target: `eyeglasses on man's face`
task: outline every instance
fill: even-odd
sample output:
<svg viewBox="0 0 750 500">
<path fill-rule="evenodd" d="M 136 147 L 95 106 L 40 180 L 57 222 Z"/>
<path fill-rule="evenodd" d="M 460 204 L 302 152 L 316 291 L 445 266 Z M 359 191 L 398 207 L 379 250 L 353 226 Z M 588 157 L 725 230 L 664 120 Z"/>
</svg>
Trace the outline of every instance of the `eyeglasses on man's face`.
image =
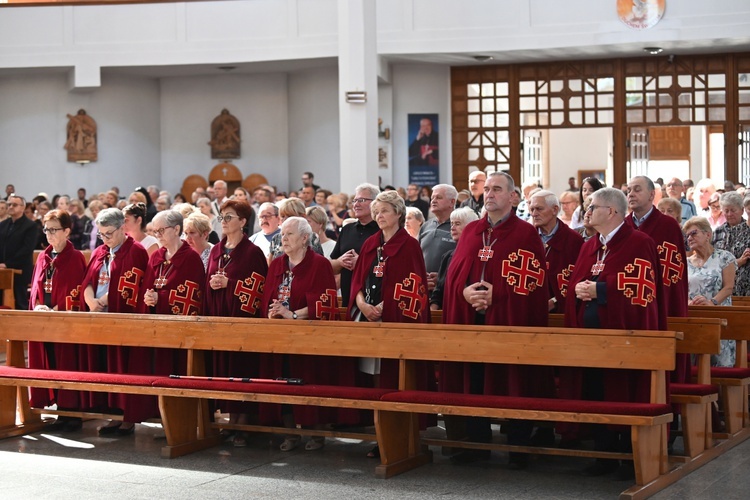
<svg viewBox="0 0 750 500">
<path fill-rule="evenodd" d="M 373 201 L 373 199 L 367 198 L 356 198 L 352 200 L 352 203 L 357 204 L 362 204 L 368 202 Z"/>
<path fill-rule="evenodd" d="M 596 209 L 601 208 L 606 208 L 608 209 L 612 207 L 608 206 L 603 206 L 591 204 L 586 210 L 586 212 L 592 211 L 591 212 L 593 213 Z"/>
</svg>

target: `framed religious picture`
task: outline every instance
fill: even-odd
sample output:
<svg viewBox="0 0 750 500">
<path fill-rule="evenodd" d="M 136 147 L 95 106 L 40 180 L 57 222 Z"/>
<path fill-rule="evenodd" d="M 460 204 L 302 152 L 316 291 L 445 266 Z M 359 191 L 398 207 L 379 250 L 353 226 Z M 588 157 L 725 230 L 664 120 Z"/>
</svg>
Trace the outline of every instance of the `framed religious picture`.
<svg viewBox="0 0 750 500">
<path fill-rule="evenodd" d="M 620 20 L 630 28 L 636 30 L 644 30 L 654 27 L 664 16 L 666 0 L 617 0 L 617 13 Z"/>
<path fill-rule="evenodd" d="M 434 185 L 439 183 L 439 129 L 438 114 L 408 114 L 409 151 L 409 183 L 420 185 Z"/>
</svg>

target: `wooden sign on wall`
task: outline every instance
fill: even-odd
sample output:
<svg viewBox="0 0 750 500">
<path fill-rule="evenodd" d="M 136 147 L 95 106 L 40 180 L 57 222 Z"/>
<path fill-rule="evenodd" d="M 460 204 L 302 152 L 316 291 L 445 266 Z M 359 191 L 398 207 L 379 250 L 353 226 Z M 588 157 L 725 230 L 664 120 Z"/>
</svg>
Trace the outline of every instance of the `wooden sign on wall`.
<svg viewBox="0 0 750 500">
<path fill-rule="evenodd" d="M 220 114 L 212 121 L 211 128 L 211 139 L 208 144 L 211 146 L 211 158 L 216 159 L 233 159 L 240 158 L 240 124 L 236 117 L 230 114 L 227 109 L 223 109 Z"/>
<path fill-rule="evenodd" d="M 97 123 L 88 115 L 84 109 L 80 109 L 76 115 L 67 114 L 68 120 L 66 128 L 66 142 L 64 147 L 67 151 L 67 162 L 86 163 L 97 161 L 98 157 L 97 138 Z"/>
</svg>

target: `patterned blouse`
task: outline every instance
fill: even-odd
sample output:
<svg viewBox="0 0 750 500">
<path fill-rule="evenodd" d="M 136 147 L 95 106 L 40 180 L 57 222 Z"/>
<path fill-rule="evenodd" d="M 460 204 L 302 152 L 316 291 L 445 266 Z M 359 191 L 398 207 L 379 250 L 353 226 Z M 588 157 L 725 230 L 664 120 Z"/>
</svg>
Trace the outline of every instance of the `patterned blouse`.
<svg viewBox="0 0 750 500">
<path fill-rule="evenodd" d="M 700 295 L 710 300 L 722 289 L 722 272 L 728 265 L 736 265 L 736 261 L 733 255 L 725 250 L 716 249 L 701 267 L 695 267 L 688 258 L 688 272 L 689 294 L 690 300 Z M 722 340 L 720 354 L 711 356 L 711 366 L 734 367 L 736 357 L 735 353 L 736 349 L 735 340 Z M 725 300 L 721 302 L 719 306 L 732 306 L 730 295 Z"/>
<path fill-rule="evenodd" d="M 715 247 L 730 252 L 737 258 L 741 257 L 745 249 L 750 247 L 750 227 L 744 220 L 738 224 L 730 227 L 725 223 L 716 230 L 720 236 L 720 240 L 716 240 Z M 738 267 L 735 280 L 735 285 L 733 295 L 740 296 L 750 296 L 750 264 L 746 263 L 745 265 Z"/>
</svg>

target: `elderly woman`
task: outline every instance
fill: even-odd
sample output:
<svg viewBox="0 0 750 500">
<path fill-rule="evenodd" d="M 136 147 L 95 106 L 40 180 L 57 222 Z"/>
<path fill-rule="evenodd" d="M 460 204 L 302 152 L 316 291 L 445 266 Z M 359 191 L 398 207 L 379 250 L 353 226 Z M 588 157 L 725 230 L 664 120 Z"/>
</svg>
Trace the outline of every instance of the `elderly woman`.
<svg viewBox="0 0 750 500">
<path fill-rule="evenodd" d="M 86 269 L 85 259 L 80 251 L 75 248 L 69 239 L 73 223 L 71 215 L 62 210 L 53 210 L 45 214 L 43 230 L 50 244 L 37 259 L 31 283 L 30 309 L 37 311 L 76 311 L 80 309 L 80 285 Z M 74 371 L 80 369 L 79 356 L 81 349 L 79 345 L 63 343 L 46 344 L 37 342 L 28 342 L 29 368 L 69 370 Z M 82 393 L 77 391 L 61 390 L 52 391 L 47 389 L 37 389 L 31 388 L 31 406 L 40 408 L 56 403 L 59 410 L 74 410 L 82 407 Z M 67 431 L 79 429 L 81 425 L 81 419 L 59 416 L 56 425 Z"/>
<path fill-rule="evenodd" d="M 414 322 L 428 323 L 431 319 L 427 292 L 427 275 L 421 248 L 418 241 L 411 237 L 404 228 L 406 209 L 404 201 L 395 190 L 379 193 L 371 205 L 372 216 L 380 230 L 367 239 L 361 248 L 352 276 L 351 294 L 348 306 L 348 316 L 356 321 L 376 322 L 380 321 L 409 323 Z M 360 362 L 360 370 L 373 375 L 375 387 L 398 388 L 398 360 L 364 358 Z M 428 366 L 424 365 L 418 376 L 418 386 L 425 388 L 430 387 Z M 377 447 L 367 454 L 373 457 L 379 456 Z"/>
<path fill-rule="evenodd" d="M 81 286 L 87 310 L 94 312 L 107 312 L 130 313 L 138 312 L 142 293 L 141 287 L 148 261 L 148 255 L 145 249 L 124 231 L 124 215 L 120 210 L 113 208 L 101 210 L 96 219 L 98 234 L 104 244 L 96 249 L 92 254 Z M 149 417 L 145 408 L 135 405 L 127 405 L 127 398 L 120 394 L 109 394 L 109 402 L 100 398 L 101 393 L 92 393 L 91 405 L 122 409 L 124 413 L 122 426 L 118 421 L 98 429 L 100 434 L 130 435 L 134 430 L 134 422 L 140 422 Z M 102 354 L 98 347 L 92 345 L 87 352 L 89 370 L 95 372 L 129 373 L 129 348 L 113 346 L 106 348 L 107 365 L 101 364 Z"/>
<path fill-rule="evenodd" d="M 306 217 L 306 209 L 304 204 L 299 198 L 293 197 L 280 201 L 277 205 L 279 210 L 280 224 L 290 217 Z M 270 246 L 270 251 L 269 263 L 274 259 L 282 255 L 283 251 L 281 244 L 281 234 L 279 233 L 272 238 Z M 321 255 L 324 255 L 318 236 L 314 234 L 310 245 L 315 252 Z"/>
<path fill-rule="evenodd" d="M 682 204 L 676 199 L 666 197 L 668 198 L 663 198 L 655 205 L 660 212 L 673 218 L 680 224 L 682 223 Z"/>
<path fill-rule="evenodd" d="M 570 191 L 564 191 L 559 198 L 561 210 L 558 216 L 560 220 L 570 227 L 573 222 L 573 215 L 579 205 L 579 200 L 575 193 Z"/>
<path fill-rule="evenodd" d="M 585 212 L 582 208 L 586 199 L 587 199 L 595 192 L 603 187 L 603 186 L 600 180 L 594 177 L 587 177 L 582 183 L 579 192 L 579 204 L 572 216 L 572 222 L 569 226 L 573 229 L 582 228 Z"/>
<path fill-rule="evenodd" d="M 271 319 L 317 319 L 336 320 L 337 316 L 322 312 L 324 306 L 329 307 L 337 303 L 335 281 L 332 268 L 328 259 L 313 252 L 309 245 L 314 233 L 308 221 L 300 217 L 288 217 L 281 226 L 282 247 L 284 254 L 273 261 L 270 266 L 263 294 L 263 315 Z M 303 379 L 305 383 L 324 384 L 354 384 L 355 360 L 345 360 L 341 362 L 336 358 L 322 358 L 307 356 L 272 356 L 271 360 L 273 367 L 264 369 L 272 377 L 283 376 Z M 293 406 L 282 406 L 282 415 L 285 426 L 292 429 L 296 425 L 313 426 L 337 420 L 335 410 L 308 406 Z M 288 435 L 279 448 L 283 451 L 290 451 L 300 444 L 301 438 L 297 435 Z M 308 450 L 320 449 L 324 443 L 324 437 L 314 437 L 304 446 Z M 342 374 L 344 379 L 349 379 L 347 383 L 342 381 Z"/>
<path fill-rule="evenodd" d="M 211 200 L 207 198 L 201 198 L 197 200 L 196 205 L 200 212 L 208 218 L 211 226 L 211 231 L 208 241 L 214 244 L 218 243 L 222 236 L 222 228 L 221 223 L 216 215 L 213 213 Z"/>
<path fill-rule="evenodd" d="M 145 233 L 147 221 L 146 220 L 146 204 L 140 203 L 126 205 L 123 211 L 125 217 L 123 227 L 125 233 L 141 244 L 147 251 L 149 256 L 153 254 L 159 247 L 157 239 Z"/>
<path fill-rule="evenodd" d="M 447 271 L 456 248 L 454 248 L 445 253 L 440 264 L 436 286 L 430 296 L 430 308 L 433 310 L 441 310 L 443 302 L 443 293 Z M 457 245 L 465 226 L 471 222 L 476 220 L 480 217 L 472 209 L 467 206 L 453 211 L 450 216 L 451 237 Z M 421 213 L 419 209 L 415 209 Z"/>
<path fill-rule="evenodd" d="M 329 221 L 328 216 L 324 209 L 319 206 L 311 206 L 306 209 L 306 217 L 312 229 L 314 236 L 317 236 L 322 249 L 324 257 L 328 258 L 336 244 L 336 241 L 329 238 L 326 233 L 326 229 Z"/>
<path fill-rule="evenodd" d="M 207 270 L 210 251 L 213 246 L 208 240 L 208 236 L 211 231 L 210 223 L 208 217 L 199 212 L 194 212 L 184 219 L 184 232 L 185 240 L 190 246 L 200 257 L 204 267 L 204 271 Z"/>
<path fill-rule="evenodd" d="M 420 209 L 416 207 L 407 207 L 406 209 L 405 228 L 411 237 L 418 239 L 420 230 L 425 221 L 424 215 Z"/>
<path fill-rule="evenodd" d="M 747 262 L 750 257 L 750 226 L 742 217 L 744 207 L 742 197 L 734 191 L 721 194 L 720 202 L 726 222 L 715 230 L 712 242 L 719 249 L 729 251 L 736 259 L 737 270 L 733 295 L 740 296 L 750 296 L 750 267 Z"/>
<path fill-rule="evenodd" d="M 223 239 L 211 249 L 206 275 L 204 314 L 211 316 L 244 317 L 259 317 L 261 312 L 261 302 L 265 277 L 268 271 L 267 262 L 262 251 L 245 236 L 243 229 L 248 223 L 253 210 L 247 203 L 229 200 L 222 205 L 218 219 L 221 223 Z M 257 376 L 256 368 L 260 358 L 257 354 L 240 352 L 228 353 L 216 352 L 214 356 L 214 375 L 219 376 L 248 377 Z M 240 402 L 224 402 L 219 404 L 222 410 L 231 414 L 230 421 L 234 423 L 241 423 L 249 411 L 248 404 Z M 241 434 L 235 434 L 233 444 L 239 447 L 246 445 L 245 437 Z"/>
<path fill-rule="evenodd" d="M 693 252 L 688 261 L 689 305 L 712 305 L 731 306 L 732 291 L 735 283 L 736 263 L 735 258 L 730 252 L 711 246 L 712 234 L 710 225 L 704 217 L 693 217 L 684 224 L 683 231 Z M 722 340 L 720 355 L 711 357 L 713 366 L 731 367 L 735 365 L 735 340 Z"/>
</svg>

